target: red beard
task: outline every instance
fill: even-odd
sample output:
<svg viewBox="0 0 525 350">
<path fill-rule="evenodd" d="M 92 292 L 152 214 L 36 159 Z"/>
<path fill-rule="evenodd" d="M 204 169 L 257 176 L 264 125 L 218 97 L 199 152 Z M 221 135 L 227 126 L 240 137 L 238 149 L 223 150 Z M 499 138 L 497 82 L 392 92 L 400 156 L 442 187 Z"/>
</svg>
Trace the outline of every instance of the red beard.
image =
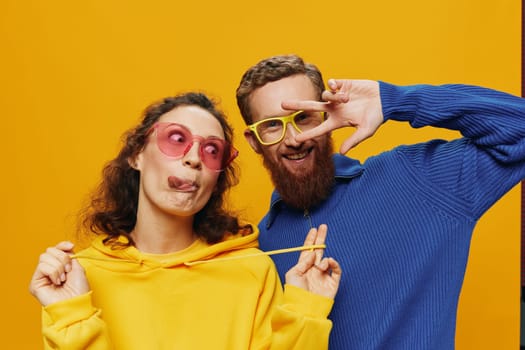
<svg viewBox="0 0 525 350">
<path fill-rule="evenodd" d="M 324 200 L 330 195 L 334 181 L 335 167 L 332 159 L 333 147 L 332 142 L 330 137 L 324 137 L 319 142 L 313 167 L 300 174 L 294 174 L 288 171 L 286 167 L 275 161 L 264 152 L 264 147 L 262 152 L 264 165 L 270 173 L 274 185 L 284 202 L 291 207 L 302 210 L 308 209 L 318 204 Z"/>
</svg>

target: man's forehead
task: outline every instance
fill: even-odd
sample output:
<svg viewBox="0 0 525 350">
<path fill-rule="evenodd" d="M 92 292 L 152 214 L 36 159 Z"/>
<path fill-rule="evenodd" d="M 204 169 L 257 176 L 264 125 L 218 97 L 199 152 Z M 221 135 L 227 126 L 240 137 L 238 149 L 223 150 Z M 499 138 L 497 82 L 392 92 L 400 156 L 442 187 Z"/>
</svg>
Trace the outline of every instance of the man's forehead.
<svg viewBox="0 0 525 350">
<path fill-rule="evenodd" d="M 286 100 L 317 100 L 317 93 L 313 84 L 306 75 L 295 75 L 271 82 L 253 91 L 250 97 L 250 100 L 253 122 L 271 117 L 284 116 L 291 114 L 293 111 L 283 109 L 280 104 Z"/>
</svg>

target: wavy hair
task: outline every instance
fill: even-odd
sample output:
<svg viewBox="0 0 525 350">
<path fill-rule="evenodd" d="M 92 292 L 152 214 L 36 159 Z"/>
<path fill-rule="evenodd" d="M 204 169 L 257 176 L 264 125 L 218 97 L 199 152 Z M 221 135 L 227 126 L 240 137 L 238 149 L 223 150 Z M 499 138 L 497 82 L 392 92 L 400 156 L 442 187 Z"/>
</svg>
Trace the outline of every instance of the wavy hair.
<svg viewBox="0 0 525 350">
<path fill-rule="evenodd" d="M 233 129 L 228 123 L 223 112 L 218 109 L 215 102 L 202 93 L 191 92 L 169 97 L 146 107 L 141 123 L 123 134 L 123 146 L 116 157 L 105 165 L 102 172 L 102 179 L 96 189 L 91 193 L 88 204 L 80 212 L 80 226 L 96 234 L 105 234 L 109 235 L 103 242 L 115 246 L 128 246 L 135 245 L 130 235 L 136 224 L 140 176 L 140 172 L 130 166 L 128 161 L 136 157 L 145 147 L 149 133 L 152 127 L 162 115 L 180 106 L 197 106 L 209 112 L 220 122 L 226 141 L 232 144 L 233 138 Z M 226 234 L 240 232 L 247 234 L 253 231 L 251 225 L 240 226 L 238 218 L 224 208 L 226 191 L 238 183 L 236 164 L 232 162 L 219 175 L 216 187 L 205 207 L 198 212 L 195 216 L 193 227 L 197 235 L 203 238 L 210 244 L 220 242 Z M 127 243 L 117 240 L 120 235 L 127 237 Z"/>
<path fill-rule="evenodd" d="M 236 92 L 237 105 L 244 120 L 246 125 L 253 124 L 253 117 L 249 103 L 249 98 L 254 90 L 270 82 L 276 81 L 293 75 L 302 74 L 306 75 L 310 80 L 317 91 L 319 101 L 321 98 L 321 94 L 325 88 L 322 75 L 319 69 L 314 65 L 309 63 L 305 63 L 302 58 L 296 55 L 280 55 L 270 57 L 259 62 L 247 70 L 242 77 Z"/>
</svg>

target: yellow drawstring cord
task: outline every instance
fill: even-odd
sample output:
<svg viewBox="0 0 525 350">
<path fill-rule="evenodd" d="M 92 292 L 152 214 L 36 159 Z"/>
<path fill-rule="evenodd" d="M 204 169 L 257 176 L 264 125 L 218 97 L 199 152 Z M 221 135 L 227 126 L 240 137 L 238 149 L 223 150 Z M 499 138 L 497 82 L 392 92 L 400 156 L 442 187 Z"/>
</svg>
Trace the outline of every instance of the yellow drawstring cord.
<svg viewBox="0 0 525 350">
<path fill-rule="evenodd" d="M 183 263 L 187 266 L 191 266 L 205 263 L 225 261 L 238 259 L 250 257 L 254 257 L 266 255 L 272 255 L 293 252 L 297 251 L 308 250 L 312 251 L 315 249 L 322 249 L 326 248 L 326 244 L 321 244 L 317 245 L 311 245 L 298 247 L 281 249 L 277 250 L 267 251 L 262 251 L 257 253 L 251 254 L 218 258 L 207 260 L 201 260 L 190 262 Z"/>
<path fill-rule="evenodd" d="M 262 251 L 257 253 L 242 255 L 219 258 L 212 259 L 206 260 L 199 260 L 191 262 L 184 262 L 184 265 L 188 266 L 192 266 L 200 264 L 215 262 L 219 262 L 232 260 L 253 257 L 268 255 L 268 256 L 278 254 L 307 250 L 312 251 L 315 249 L 322 249 L 326 248 L 326 244 L 319 244 L 317 245 L 311 245 L 268 251 Z M 135 263 L 141 264 L 145 264 L 145 261 L 140 260 L 118 259 L 119 260 L 106 258 L 89 256 L 80 254 L 74 254 L 69 257 L 79 259 L 86 259 L 102 261 L 113 261 Z"/>
</svg>

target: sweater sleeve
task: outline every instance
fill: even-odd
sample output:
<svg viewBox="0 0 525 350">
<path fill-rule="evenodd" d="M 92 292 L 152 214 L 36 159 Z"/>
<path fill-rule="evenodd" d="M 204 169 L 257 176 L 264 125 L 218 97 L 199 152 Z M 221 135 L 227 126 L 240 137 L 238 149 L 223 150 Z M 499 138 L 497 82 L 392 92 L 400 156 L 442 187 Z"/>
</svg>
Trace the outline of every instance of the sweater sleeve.
<svg viewBox="0 0 525 350">
<path fill-rule="evenodd" d="M 91 292 L 63 301 L 51 304 L 43 308 L 42 313 L 42 321 L 44 344 L 44 349 L 71 349 L 108 350 L 113 348 L 109 339 L 109 336 L 105 322 L 100 317 L 100 310 L 95 308 L 92 304 L 91 296 Z"/>
<path fill-rule="evenodd" d="M 328 338 L 333 324 L 327 317 L 333 305 L 333 299 L 320 296 L 291 285 L 285 285 L 283 292 L 278 275 L 273 267 L 268 272 L 256 312 L 254 332 L 250 349 L 295 350 L 317 350 L 328 349 Z"/>
<path fill-rule="evenodd" d="M 327 317 L 333 305 L 333 300 L 328 298 L 313 294 L 297 287 L 290 285 L 285 285 L 283 298 L 281 303 L 276 307 L 272 321 L 273 334 L 272 349 L 328 349 L 328 344 L 329 336 L 332 326 L 331 322 Z"/>
<path fill-rule="evenodd" d="M 429 126 L 459 131 L 463 137 L 459 139 L 450 141 L 436 140 L 415 146 L 399 147 L 401 152 L 422 178 L 431 181 L 435 187 L 456 194 L 461 201 L 469 203 L 474 216 L 478 217 L 503 195 L 525 177 L 525 99 L 502 92 L 476 86 L 453 84 L 438 86 L 424 85 L 398 86 L 380 82 L 381 101 L 385 120 L 407 121 L 414 128 Z"/>
</svg>

